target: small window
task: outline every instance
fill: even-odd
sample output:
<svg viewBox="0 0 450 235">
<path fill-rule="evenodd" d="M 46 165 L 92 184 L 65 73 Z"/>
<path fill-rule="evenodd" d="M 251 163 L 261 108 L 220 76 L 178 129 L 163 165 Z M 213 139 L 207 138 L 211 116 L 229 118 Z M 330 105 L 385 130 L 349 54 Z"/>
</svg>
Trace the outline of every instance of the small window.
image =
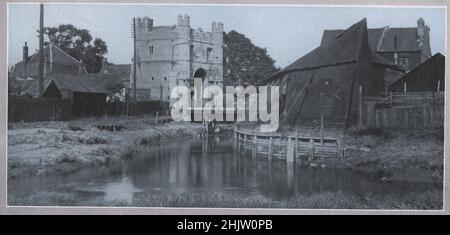
<svg viewBox="0 0 450 235">
<path fill-rule="evenodd" d="M 210 60 L 210 56 L 211 54 L 212 48 L 207 48 L 207 59 L 205 60 L 209 61 Z"/>
<path fill-rule="evenodd" d="M 154 53 L 154 48 L 151 44 L 151 46 L 149 46 L 148 50 L 148 54 L 151 55 Z"/>
</svg>

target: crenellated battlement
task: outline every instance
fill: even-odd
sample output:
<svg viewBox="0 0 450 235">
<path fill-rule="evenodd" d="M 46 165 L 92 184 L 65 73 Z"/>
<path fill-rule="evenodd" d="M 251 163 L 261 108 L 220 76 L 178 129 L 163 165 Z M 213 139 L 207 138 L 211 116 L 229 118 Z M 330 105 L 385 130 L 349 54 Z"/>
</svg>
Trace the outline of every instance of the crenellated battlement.
<svg viewBox="0 0 450 235">
<path fill-rule="evenodd" d="M 146 17 L 141 18 L 141 17 L 136 18 L 136 28 L 138 32 L 149 32 L 153 30 L 153 19 L 146 16 Z"/>
<path fill-rule="evenodd" d="M 177 22 L 177 26 L 186 26 L 190 27 L 190 18 L 186 13 L 183 17 L 180 13 L 180 15 L 178 15 Z"/>
<path fill-rule="evenodd" d="M 213 22 L 212 25 L 212 32 L 215 33 L 222 33 L 223 31 L 223 23 L 221 22 L 215 23 L 217 22 Z"/>
</svg>

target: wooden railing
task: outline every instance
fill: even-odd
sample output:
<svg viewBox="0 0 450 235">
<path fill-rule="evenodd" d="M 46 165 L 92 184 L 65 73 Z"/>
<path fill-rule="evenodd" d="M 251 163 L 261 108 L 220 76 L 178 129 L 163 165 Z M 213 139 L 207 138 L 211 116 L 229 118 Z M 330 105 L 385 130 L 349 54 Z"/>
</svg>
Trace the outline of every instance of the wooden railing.
<svg viewBox="0 0 450 235">
<path fill-rule="evenodd" d="M 328 138 L 306 137 L 297 135 L 291 136 L 285 136 L 278 134 L 258 134 L 246 132 L 235 128 L 234 133 L 235 143 L 235 147 L 238 152 L 246 151 L 250 151 L 253 156 L 262 155 L 266 156 L 270 159 L 275 158 L 284 159 L 289 162 L 296 160 L 302 160 L 302 158 L 307 158 L 309 162 L 318 159 L 322 161 L 326 158 L 342 158 L 344 155 L 344 150 L 342 142 L 340 138 Z"/>
</svg>

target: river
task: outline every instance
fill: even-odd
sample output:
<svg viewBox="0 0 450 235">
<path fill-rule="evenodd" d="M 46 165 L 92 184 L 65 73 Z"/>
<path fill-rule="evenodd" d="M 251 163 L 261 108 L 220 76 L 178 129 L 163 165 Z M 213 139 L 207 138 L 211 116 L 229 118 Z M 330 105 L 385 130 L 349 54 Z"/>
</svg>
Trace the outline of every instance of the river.
<svg viewBox="0 0 450 235">
<path fill-rule="evenodd" d="M 252 160 L 251 156 L 245 154 L 239 155 L 233 154 L 232 138 L 228 136 L 215 136 L 202 138 L 192 137 L 180 138 L 148 145 L 144 154 L 122 162 L 98 167 L 87 168 L 73 173 L 12 179 L 8 181 L 8 199 L 9 205 L 91 205 L 87 202 L 95 198 L 110 201 L 121 201 L 132 203 L 136 195 L 159 195 L 170 192 L 185 193 L 201 191 L 214 192 L 236 192 L 247 195 L 260 195 L 275 201 L 298 196 L 305 196 L 317 194 L 323 192 L 342 192 L 360 197 L 373 194 L 401 196 L 409 192 L 420 192 L 440 187 L 433 184 L 406 182 L 381 182 L 375 176 L 352 171 L 347 169 L 323 168 L 313 168 L 305 166 L 296 166 L 293 171 L 287 170 L 286 163 L 280 160 L 274 160 L 270 165 L 266 158 L 262 157 Z M 55 197 L 55 195 L 74 195 L 70 199 Z M 17 198 L 27 198 L 26 204 Z"/>
</svg>

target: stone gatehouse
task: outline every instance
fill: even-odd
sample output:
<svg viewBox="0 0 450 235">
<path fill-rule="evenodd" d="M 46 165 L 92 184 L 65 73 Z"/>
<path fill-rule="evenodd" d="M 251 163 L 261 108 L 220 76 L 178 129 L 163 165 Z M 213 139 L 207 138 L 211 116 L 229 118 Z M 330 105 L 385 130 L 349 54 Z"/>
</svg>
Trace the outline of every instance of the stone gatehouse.
<svg viewBox="0 0 450 235">
<path fill-rule="evenodd" d="M 168 101 L 172 88 L 178 85 L 185 85 L 189 87 L 193 87 L 193 77 L 202 77 L 204 80 L 204 85 L 223 85 L 223 24 L 214 22 L 212 23 L 210 32 L 206 32 L 201 29 L 192 29 L 190 23 L 190 17 L 186 15 L 184 16 L 179 15 L 177 21 L 177 25 L 163 26 L 154 26 L 153 18 L 145 17 L 136 19 L 136 48 L 137 52 L 136 61 L 136 83 L 137 93 L 141 94 L 146 93 L 140 100 L 146 99 Z M 132 79 L 129 87 L 133 88 Z"/>
</svg>

